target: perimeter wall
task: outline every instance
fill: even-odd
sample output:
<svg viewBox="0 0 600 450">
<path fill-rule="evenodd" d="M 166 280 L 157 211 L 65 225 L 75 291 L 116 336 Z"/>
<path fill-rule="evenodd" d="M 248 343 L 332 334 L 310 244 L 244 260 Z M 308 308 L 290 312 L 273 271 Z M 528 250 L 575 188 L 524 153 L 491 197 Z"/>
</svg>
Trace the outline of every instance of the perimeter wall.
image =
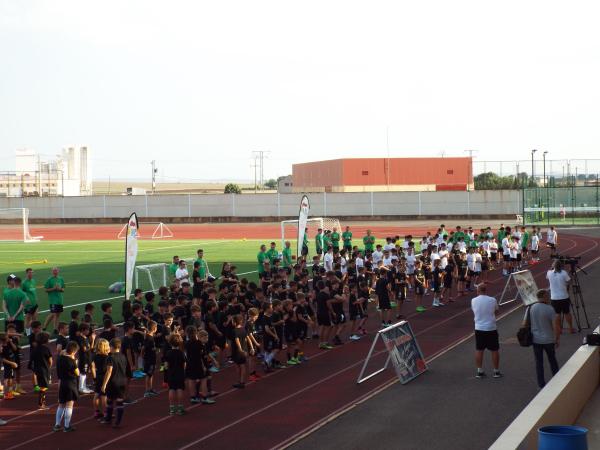
<svg viewBox="0 0 600 450">
<path fill-rule="evenodd" d="M 29 208 L 31 222 L 55 221 L 60 222 L 107 222 L 128 217 L 131 212 L 137 212 L 140 217 L 168 222 L 211 221 L 233 221 L 268 220 L 297 217 L 301 194 L 207 194 L 201 195 L 181 194 L 174 195 L 57 197 L 0 198 L 0 208 Z M 311 205 L 310 214 L 314 217 L 322 216 L 344 218 L 391 217 L 399 219 L 449 217 L 471 217 L 476 216 L 501 218 L 522 213 L 521 192 L 517 190 L 512 191 L 488 190 L 490 191 L 438 192 L 377 192 L 355 193 L 308 193 Z"/>
</svg>

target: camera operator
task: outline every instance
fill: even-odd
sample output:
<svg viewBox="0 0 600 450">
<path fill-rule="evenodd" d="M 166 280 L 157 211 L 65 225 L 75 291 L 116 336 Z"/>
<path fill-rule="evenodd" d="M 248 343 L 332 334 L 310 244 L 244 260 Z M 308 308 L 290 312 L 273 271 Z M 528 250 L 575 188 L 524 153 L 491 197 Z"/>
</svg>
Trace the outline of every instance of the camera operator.
<svg viewBox="0 0 600 450">
<path fill-rule="evenodd" d="M 559 259 L 555 259 L 552 266 L 552 269 L 548 271 L 546 277 L 549 281 L 551 302 L 556 314 L 554 321 L 554 325 L 558 334 L 562 333 L 561 320 L 561 314 L 563 314 L 566 320 L 571 334 L 575 333 L 572 317 L 570 310 L 571 304 L 568 291 L 571 278 L 564 269 L 563 262 Z"/>
<path fill-rule="evenodd" d="M 537 297 L 538 301 L 530 306 L 526 312 L 523 322 L 524 327 L 526 324 L 528 312 L 529 314 L 530 324 L 533 337 L 533 346 L 536 368 L 537 381 L 540 389 L 546 385 L 544 374 L 544 362 L 543 353 L 546 352 L 553 376 L 558 372 L 559 368 L 555 352 L 556 349 L 559 345 L 560 334 L 554 325 L 555 314 L 550 303 L 547 290 L 542 289 L 537 292 Z"/>
</svg>

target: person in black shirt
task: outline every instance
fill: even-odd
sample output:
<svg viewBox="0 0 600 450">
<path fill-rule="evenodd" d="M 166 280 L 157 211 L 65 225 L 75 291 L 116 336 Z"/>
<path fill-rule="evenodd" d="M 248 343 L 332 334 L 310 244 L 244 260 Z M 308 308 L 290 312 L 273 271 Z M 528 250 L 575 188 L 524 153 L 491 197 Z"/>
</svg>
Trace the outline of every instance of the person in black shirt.
<svg viewBox="0 0 600 450">
<path fill-rule="evenodd" d="M 179 334 L 171 334 L 168 339 L 170 347 L 165 356 L 165 367 L 167 376 L 167 380 L 169 392 L 169 415 L 185 415 L 185 410 L 183 404 L 183 398 L 185 386 L 185 376 L 186 358 L 184 352 L 182 351 L 183 341 Z"/>
<path fill-rule="evenodd" d="M 112 304 L 108 302 L 105 302 L 101 304 L 101 309 L 103 313 L 102 320 L 103 324 L 105 320 L 110 319 L 112 323 L 113 322 L 112 313 Z"/>
<path fill-rule="evenodd" d="M 52 431 L 59 431 L 64 418 L 64 432 L 71 432 L 75 430 L 70 424 L 72 418 L 74 403 L 78 398 L 78 393 L 77 382 L 79 374 L 75 357 L 79 347 L 76 342 L 70 341 L 67 345 L 66 350 L 58 357 L 57 364 L 57 376 L 59 380 L 59 404 L 56 414 L 56 420 Z"/>
<path fill-rule="evenodd" d="M 116 338 L 116 329 L 111 319 L 105 319 L 103 322 L 103 328 L 98 337 L 104 339 L 108 342 L 110 342 L 115 336 Z"/>
<path fill-rule="evenodd" d="M 77 332 L 79 329 L 79 320 L 80 312 L 77 310 L 72 310 L 70 314 L 71 316 L 71 322 L 69 323 L 68 332 L 68 336 L 70 341 L 74 341 L 76 337 Z"/>
<path fill-rule="evenodd" d="M 442 293 L 441 295 L 444 299 L 447 293 L 448 302 L 454 302 L 454 297 L 453 299 L 452 292 L 453 280 L 456 276 L 456 266 L 453 257 L 448 257 L 446 266 L 444 272 Z"/>
<path fill-rule="evenodd" d="M 433 260 L 433 268 L 431 272 L 432 279 L 433 301 L 433 306 L 437 307 L 445 305 L 440 299 L 441 292 L 444 274 L 444 272 L 441 268 L 440 264 L 442 260 L 438 259 Z"/>
<path fill-rule="evenodd" d="M 387 267 L 383 266 L 380 269 L 380 275 L 375 285 L 375 289 L 378 299 L 378 304 L 380 311 L 382 324 L 382 328 L 391 325 L 390 314 L 391 316 L 391 303 L 390 299 L 391 287 L 387 275 L 388 271 Z"/>
<path fill-rule="evenodd" d="M 282 302 L 279 300 L 274 300 L 272 304 L 273 310 L 271 321 L 272 327 L 275 332 L 277 336 L 277 339 L 272 348 L 278 352 L 282 349 L 283 345 L 284 331 L 284 314 Z M 274 354 L 272 361 L 272 366 L 275 368 L 282 368 L 283 366 L 277 359 Z"/>
<path fill-rule="evenodd" d="M 247 373 L 247 363 L 249 351 L 249 346 L 247 333 L 243 325 L 244 321 L 242 314 L 238 314 L 233 317 L 234 332 L 233 330 L 232 353 L 232 358 L 237 368 L 239 379 L 238 383 L 233 384 L 234 388 L 242 389 L 245 388 Z"/>
<path fill-rule="evenodd" d="M 158 395 L 158 393 L 153 388 L 153 377 L 156 367 L 157 360 L 156 356 L 157 348 L 156 349 L 155 335 L 157 331 L 157 323 L 151 320 L 148 324 L 146 335 L 144 339 L 142 350 L 143 367 L 143 371 L 146 377 L 145 380 L 145 390 L 144 397 L 146 398 Z"/>
<path fill-rule="evenodd" d="M 112 424 L 112 419 L 113 409 L 116 405 L 116 420 L 112 427 L 118 428 L 122 422 L 124 411 L 124 401 L 127 388 L 127 361 L 124 355 L 120 352 L 122 344 L 120 338 L 116 338 L 111 341 L 111 347 L 112 351 L 108 357 L 106 363 L 106 372 L 104 376 L 101 392 L 106 394 L 107 398 L 106 416 L 101 421 L 105 424 Z"/>
<path fill-rule="evenodd" d="M 79 379 L 79 391 L 83 394 L 91 394 L 93 391 L 87 388 L 86 381 L 87 372 L 90 366 L 92 357 L 91 345 L 89 338 L 90 329 L 89 324 L 85 323 L 79 324 L 79 329 L 75 337 L 74 341 L 78 343 L 79 349 L 77 356 L 79 372 L 80 372 Z"/>
<path fill-rule="evenodd" d="M 42 332 L 42 325 L 40 321 L 35 320 L 30 323 L 30 333 L 27 337 L 29 345 L 30 350 L 30 354 L 32 355 L 37 345 L 37 340 L 38 334 Z M 35 392 L 39 392 L 39 386 L 36 377 L 34 366 L 33 358 L 30 357 L 27 368 L 32 371 L 32 380 Z"/>
<path fill-rule="evenodd" d="M 128 392 L 130 383 L 133 376 L 133 370 L 135 366 L 135 355 L 133 347 L 133 341 L 132 337 L 135 333 L 134 325 L 130 322 L 126 322 L 124 325 L 124 335 L 122 339 L 121 344 L 120 353 L 124 356 L 127 363 L 126 367 L 127 387 L 126 391 Z M 134 401 L 130 400 L 127 395 L 124 402 L 126 405 L 129 404 L 134 403 Z"/>
<path fill-rule="evenodd" d="M 68 336 L 68 324 L 64 322 L 60 322 L 58 325 L 58 335 L 56 339 L 56 347 L 57 357 L 64 350 L 65 350 L 69 341 Z"/>
<path fill-rule="evenodd" d="M 347 303 L 349 299 L 349 289 L 345 284 L 342 288 L 342 292 L 340 294 L 340 284 L 335 280 L 332 285 L 332 292 L 335 294 L 332 302 L 332 307 L 333 313 L 332 318 L 332 322 L 334 326 L 334 336 L 333 341 L 334 345 L 341 345 L 342 343 L 340 336 L 345 327 L 346 321 L 346 316 L 344 310 L 344 303 Z"/>
<path fill-rule="evenodd" d="M 199 338 L 199 332 L 197 328 L 189 325 L 186 329 L 186 334 L 185 351 L 187 362 L 185 369 L 185 376 L 190 396 L 190 403 L 194 404 L 199 403 L 203 403 L 210 404 L 215 403 L 214 400 L 208 398 L 206 379 L 208 375 L 208 369 L 206 348 Z M 204 332 L 206 338 L 208 338 L 208 333 Z"/>
<path fill-rule="evenodd" d="M 52 364 L 52 355 L 48 346 L 49 334 L 45 332 L 39 332 L 36 337 L 36 345 L 33 349 L 31 356 L 31 360 L 33 364 L 34 372 L 39 387 L 38 400 L 38 405 L 40 410 L 45 410 L 49 409 L 46 404 L 46 393 L 50 383 L 50 371 Z"/>
<path fill-rule="evenodd" d="M 317 284 L 318 294 L 316 295 L 317 313 L 317 322 L 320 328 L 319 331 L 320 342 L 319 347 L 321 349 L 329 349 L 333 348 L 328 342 L 332 329 L 331 316 L 333 312 L 332 304 L 333 300 L 328 288 L 323 280 L 320 280 Z"/>
<path fill-rule="evenodd" d="M 94 357 L 91 364 L 91 372 L 95 382 L 94 389 L 94 393 L 95 393 L 93 402 L 95 409 L 95 419 L 103 419 L 103 412 L 106 407 L 106 396 L 102 391 L 102 387 L 106 371 L 107 361 L 110 350 L 109 341 L 103 338 L 99 338 L 96 342 L 95 346 Z"/>
</svg>

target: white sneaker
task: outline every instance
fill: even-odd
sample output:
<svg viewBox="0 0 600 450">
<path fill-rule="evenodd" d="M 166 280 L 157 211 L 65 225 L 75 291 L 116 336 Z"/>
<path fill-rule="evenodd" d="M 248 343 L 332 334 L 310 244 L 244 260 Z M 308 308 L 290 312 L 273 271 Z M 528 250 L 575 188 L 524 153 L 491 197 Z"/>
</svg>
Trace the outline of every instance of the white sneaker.
<svg viewBox="0 0 600 450">
<path fill-rule="evenodd" d="M 355 335 L 350 336 L 350 338 L 348 339 L 356 341 L 361 339 L 360 336 L 359 336 L 355 334 Z"/>
<path fill-rule="evenodd" d="M 94 391 L 89 389 L 87 387 L 81 390 L 80 391 L 81 394 L 90 394 L 94 393 Z"/>
<path fill-rule="evenodd" d="M 4 420 L 0 419 L 0 426 L 4 426 L 7 425 L 8 422 Z"/>
</svg>

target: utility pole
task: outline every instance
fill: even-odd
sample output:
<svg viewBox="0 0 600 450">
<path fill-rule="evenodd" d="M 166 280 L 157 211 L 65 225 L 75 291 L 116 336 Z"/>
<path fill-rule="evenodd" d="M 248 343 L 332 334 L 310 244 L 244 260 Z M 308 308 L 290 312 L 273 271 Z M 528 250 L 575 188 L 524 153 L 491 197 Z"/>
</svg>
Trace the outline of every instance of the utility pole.
<svg viewBox="0 0 600 450">
<path fill-rule="evenodd" d="M 258 151 L 252 151 L 255 162 L 255 172 L 256 170 L 256 162 L 258 159 L 259 168 L 258 172 L 259 176 L 259 181 L 258 179 L 262 191 L 264 187 L 264 163 L 265 155 L 266 155 L 271 152 L 267 151 L 260 150 Z M 256 174 L 255 176 L 255 181 L 256 179 Z"/>
<path fill-rule="evenodd" d="M 250 166 L 254 168 L 254 187 L 255 195 L 257 192 L 257 172 L 258 162 L 257 164 L 258 155 L 254 154 L 253 157 L 253 164 Z"/>
<path fill-rule="evenodd" d="M 156 186 L 156 174 L 158 170 L 156 167 L 156 161 L 154 160 L 151 161 L 152 171 L 152 194 L 156 193 L 155 192 Z"/>
</svg>

